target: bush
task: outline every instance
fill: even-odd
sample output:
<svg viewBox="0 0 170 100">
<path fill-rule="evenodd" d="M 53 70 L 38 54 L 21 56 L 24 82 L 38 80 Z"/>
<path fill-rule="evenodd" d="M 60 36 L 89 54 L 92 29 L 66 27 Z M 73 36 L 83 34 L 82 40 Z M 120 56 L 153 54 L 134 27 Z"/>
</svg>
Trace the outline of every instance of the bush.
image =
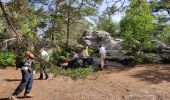
<svg viewBox="0 0 170 100">
<path fill-rule="evenodd" d="M 62 48 L 57 48 L 56 52 L 52 54 L 52 57 L 50 57 L 50 62 L 55 63 L 53 64 L 59 65 L 59 63 L 63 63 L 64 62 L 68 59 L 69 55 L 69 52 L 66 51 L 61 49 Z"/>
<path fill-rule="evenodd" d="M 142 64 L 144 62 L 144 58 L 141 56 L 135 56 L 134 55 L 133 60 L 135 63 L 136 64 Z"/>
<path fill-rule="evenodd" d="M 158 54 L 150 53 L 146 53 L 141 55 L 135 56 L 133 58 L 134 62 L 136 62 L 136 64 L 150 63 L 162 63 L 160 62 L 164 59 L 168 59 L 168 55 L 167 57 L 164 57 Z"/>
<path fill-rule="evenodd" d="M 14 66 L 15 65 L 14 54 L 9 52 L 0 52 L 0 68 L 4 68 L 8 66 Z"/>
<path fill-rule="evenodd" d="M 70 69 L 66 71 L 66 75 L 69 76 L 74 79 L 79 79 L 80 78 L 84 79 L 85 78 L 93 72 L 93 71 L 92 67 L 87 67 L 89 68 L 80 68 L 72 70 Z"/>
<path fill-rule="evenodd" d="M 50 70 L 50 72 L 54 74 L 54 78 L 55 77 L 58 75 L 63 75 L 71 77 L 73 79 L 83 79 L 90 75 L 93 71 L 93 69 L 91 65 L 90 67 L 86 68 L 80 68 L 72 70 L 71 69 L 65 70 L 59 67 L 52 67 Z"/>
</svg>

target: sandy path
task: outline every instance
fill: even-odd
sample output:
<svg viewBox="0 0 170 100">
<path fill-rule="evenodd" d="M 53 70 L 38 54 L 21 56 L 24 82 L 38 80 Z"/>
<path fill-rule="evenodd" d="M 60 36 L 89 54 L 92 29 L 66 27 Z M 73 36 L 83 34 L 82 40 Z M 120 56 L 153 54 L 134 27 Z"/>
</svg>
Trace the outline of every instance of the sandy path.
<svg viewBox="0 0 170 100">
<path fill-rule="evenodd" d="M 52 75 L 49 80 L 34 80 L 33 88 L 32 93 L 34 97 L 30 99 L 26 99 L 20 98 L 18 99 L 29 100 L 170 100 L 170 65 L 153 64 L 150 64 L 146 65 L 139 65 L 134 68 L 130 68 L 119 70 L 114 69 L 111 71 L 104 71 L 96 73 L 88 78 L 89 79 L 81 80 L 73 80 L 68 77 L 64 76 L 59 76 L 54 79 L 53 80 Z M 5 99 L 10 96 L 10 95 L 19 83 L 19 79 L 21 78 L 20 71 L 13 68 L 8 68 L 6 69 L 0 69 L 0 100 L 7 100 L 9 99 Z M 39 74 L 35 74 L 35 79 L 37 79 Z M 98 77 L 94 79 L 94 75 Z M 22 93 L 21 96 L 23 95 Z"/>
</svg>

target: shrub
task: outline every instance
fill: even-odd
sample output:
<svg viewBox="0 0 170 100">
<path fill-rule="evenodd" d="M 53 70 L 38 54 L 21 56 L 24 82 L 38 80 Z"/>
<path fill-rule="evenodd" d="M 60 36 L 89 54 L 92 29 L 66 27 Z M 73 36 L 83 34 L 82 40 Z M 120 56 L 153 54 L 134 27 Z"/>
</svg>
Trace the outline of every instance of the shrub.
<svg viewBox="0 0 170 100">
<path fill-rule="evenodd" d="M 50 57 L 50 62 L 55 63 L 53 64 L 60 65 L 58 64 L 64 62 L 68 59 L 69 55 L 69 52 L 66 51 L 61 49 L 62 48 L 58 48 L 55 53 L 52 54 L 52 57 Z"/>
<path fill-rule="evenodd" d="M 70 69 L 66 71 L 66 75 L 69 76 L 74 79 L 80 79 L 78 78 L 84 79 L 85 78 L 93 72 L 93 71 L 92 67 L 87 67 L 89 68 L 80 68 L 72 70 Z"/>
<path fill-rule="evenodd" d="M 8 66 L 12 66 L 15 65 L 14 54 L 10 52 L 0 52 L 0 68 L 4 68 Z"/>
<path fill-rule="evenodd" d="M 93 71 L 93 69 L 91 65 L 90 67 L 86 68 L 81 68 L 70 70 L 72 69 L 65 70 L 60 67 L 52 67 L 50 70 L 50 72 L 54 74 L 54 78 L 55 77 L 58 75 L 63 75 L 71 77 L 73 79 L 83 79 L 90 75 Z"/>
<path fill-rule="evenodd" d="M 133 59 L 136 64 L 142 64 L 144 62 L 144 58 L 141 56 L 134 56 Z"/>
</svg>

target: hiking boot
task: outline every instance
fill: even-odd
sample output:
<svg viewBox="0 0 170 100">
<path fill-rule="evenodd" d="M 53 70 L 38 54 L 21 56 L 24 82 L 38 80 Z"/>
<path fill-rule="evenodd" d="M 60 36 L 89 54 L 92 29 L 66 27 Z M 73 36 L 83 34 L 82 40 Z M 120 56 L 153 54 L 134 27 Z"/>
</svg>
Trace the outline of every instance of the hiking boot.
<svg viewBox="0 0 170 100">
<path fill-rule="evenodd" d="M 43 80 L 43 75 L 40 75 L 41 76 L 37 79 L 42 80 Z"/>
<path fill-rule="evenodd" d="M 38 77 L 38 80 L 42 80 L 44 79 L 40 77 L 39 79 Z"/>
<path fill-rule="evenodd" d="M 17 96 L 16 95 L 12 95 L 10 98 L 10 100 L 17 100 Z"/>
<path fill-rule="evenodd" d="M 31 94 L 24 94 L 24 98 L 32 98 L 34 96 Z"/>
<path fill-rule="evenodd" d="M 45 79 L 48 79 L 49 78 L 48 74 Z"/>
</svg>

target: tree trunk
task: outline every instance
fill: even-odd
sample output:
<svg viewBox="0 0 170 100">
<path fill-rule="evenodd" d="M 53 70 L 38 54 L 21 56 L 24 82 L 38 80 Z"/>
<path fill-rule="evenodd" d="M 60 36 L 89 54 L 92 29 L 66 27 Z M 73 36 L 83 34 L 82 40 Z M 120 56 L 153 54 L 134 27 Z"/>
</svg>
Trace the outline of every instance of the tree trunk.
<svg viewBox="0 0 170 100">
<path fill-rule="evenodd" d="M 58 11 L 58 10 L 60 2 L 64 1 L 62 0 L 56 0 L 56 6 L 55 11 L 57 15 Z"/>
<path fill-rule="evenodd" d="M 70 19 L 71 21 L 70 16 L 70 11 L 71 3 L 70 1 L 69 6 L 67 18 L 67 34 L 66 43 L 67 47 L 69 44 L 70 32 Z"/>
<path fill-rule="evenodd" d="M 52 44 L 54 43 L 54 37 L 55 25 L 55 21 L 53 21 L 52 24 L 52 30 L 51 34 Z"/>
</svg>

